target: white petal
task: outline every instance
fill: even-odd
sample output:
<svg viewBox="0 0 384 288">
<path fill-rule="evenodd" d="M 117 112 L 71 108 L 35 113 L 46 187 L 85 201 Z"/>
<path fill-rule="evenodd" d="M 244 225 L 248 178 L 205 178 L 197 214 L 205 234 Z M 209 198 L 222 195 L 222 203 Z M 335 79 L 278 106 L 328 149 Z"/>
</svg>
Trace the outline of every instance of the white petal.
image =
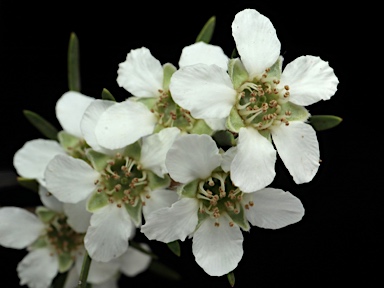
<svg viewBox="0 0 384 288">
<path fill-rule="evenodd" d="M 38 219 L 36 215 L 31 213 L 24 209 L 16 207 L 2 207 L 0 210 L 0 245 L 8 248 L 21 249 L 25 248 L 29 245 L 33 243 L 40 235 L 43 231 L 44 227 L 43 223 Z"/>
<path fill-rule="evenodd" d="M 139 102 L 129 101 L 123 101 L 125 102 L 116 103 L 106 110 L 101 116 L 95 128 L 95 135 L 98 143 L 101 146 L 108 149 L 118 149 L 133 143 L 142 137 L 152 133 L 157 120 L 154 114 L 143 104 Z"/>
<path fill-rule="evenodd" d="M 266 68 L 271 67 L 279 57 L 281 45 L 279 40 L 277 37 L 275 28 L 269 19 L 254 9 L 244 9 L 244 10 L 236 14 L 235 18 L 232 24 L 232 34 L 236 43 L 237 50 L 246 69 L 249 74 L 251 79 L 256 75 L 264 72 Z"/>
<path fill-rule="evenodd" d="M 50 287 L 53 278 L 57 275 L 58 271 L 58 260 L 55 254 L 51 256 L 49 250 L 45 248 L 41 248 L 29 252 L 17 266 L 17 270 L 20 281 L 20 285 L 26 285 L 31 288 L 45 288 Z"/>
<path fill-rule="evenodd" d="M 232 107 L 235 103 L 237 93 L 234 89 L 230 78 L 226 71 L 222 68 L 216 65 L 211 65 L 197 64 L 195 65 L 183 67 L 176 71 L 172 76 L 170 84 L 170 91 L 175 102 L 182 107 L 190 111 L 192 116 L 196 118 L 224 118 L 228 116 Z"/>
<path fill-rule="evenodd" d="M 151 257 L 147 254 L 143 253 L 136 249 L 131 247 L 128 247 L 127 252 L 122 255 L 119 259 L 120 265 L 120 269 L 126 276 L 133 277 L 144 271 L 148 268 L 151 261 Z M 144 249 L 149 252 L 151 251 L 149 246 L 145 243 L 140 243 L 140 246 Z"/>
<path fill-rule="evenodd" d="M 92 167 L 82 160 L 66 155 L 57 155 L 52 159 L 48 165 L 45 173 L 46 181 L 46 188 L 61 201 L 68 203 L 76 203 L 84 199 L 94 191 L 95 187 L 94 182 L 100 177 L 99 173 L 92 169 Z"/>
<path fill-rule="evenodd" d="M 159 176 L 163 178 L 164 174 L 168 173 L 165 164 L 166 153 L 167 153 L 177 136 L 181 135 L 180 134 L 180 130 L 175 127 L 169 127 L 171 128 L 166 128 L 157 133 L 147 136 L 143 138 L 142 143 L 140 163 L 144 169 L 150 170 Z"/>
<path fill-rule="evenodd" d="M 68 271 L 68 273 L 65 279 L 65 283 L 63 287 L 64 288 L 73 288 L 78 286 L 79 278 L 79 274 L 76 269 L 77 268 L 73 267 Z"/>
<path fill-rule="evenodd" d="M 43 186 L 41 185 L 39 185 L 39 190 L 38 192 L 41 200 L 44 205 L 45 206 L 50 209 L 59 213 L 63 212 L 63 203 L 61 202 Z"/>
<path fill-rule="evenodd" d="M 274 127 L 271 131 L 273 141 L 281 158 L 292 177 L 297 184 L 305 183 L 311 181 L 318 171 L 320 164 L 319 162 L 320 158 L 319 146 L 316 134 L 316 132 L 312 126 L 303 122 L 297 121 L 291 121 L 288 126 L 283 125 Z"/>
<path fill-rule="evenodd" d="M 237 153 L 237 148 L 236 146 L 232 146 L 234 147 L 230 147 L 228 150 L 227 149 L 223 155 L 223 160 L 221 166 L 224 172 L 228 172 L 230 171 L 230 167 L 233 160 Z"/>
<path fill-rule="evenodd" d="M 70 203 L 64 203 L 64 211 L 68 218 L 67 217 L 67 222 L 72 228 L 74 230 L 79 233 L 85 233 L 89 227 L 90 221 L 92 214 L 86 210 L 86 203 L 88 198 L 82 200 L 77 203 L 74 204 Z"/>
<path fill-rule="evenodd" d="M 101 115 L 111 106 L 117 102 L 97 99 L 91 103 L 85 111 L 82 119 L 80 125 L 83 136 L 87 143 L 89 145 L 96 151 L 106 154 L 110 155 L 113 153 L 108 149 L 106 149 L 100 146 L 97 140 L 95 133 L 95 127 L 96 127 Z"/>
<path fill-rule="evenodd" d="M 159 95 L 159 89 L 162 89 L 163 79 L 163 69 L 160 61 L 153 57 L 148 48 L 142 47 L 130 51 L 127 55 L 126 61 L 119 64 L 117 82 L 119 86 L 124 88 L 133 95 L 139 97 L 155 97 Z"/>
<path fill-rule="evenodd" d="M 123 254 L 127 250 L 128 242 L 132 229 L 133 224 L 125 208 L 119 208 L 115 205 L 111 204 L 99 209 L 92 214 L 90 225 L 85 236 L 84 241 L 85 246 L 91 258 L 97 261 L 103 262 L 107 262 Z"/>
<path fill-rule="evenodd" d="M 237 152 L 231 164 L 231 178 L 235 185 L 239 187 L 244 192 L 252 192 L 264 188 L 272 182 L 275 176 L 275 172 L 276 152 L 272 144 L 255 129 L 251 128 L 240 128 L 239 137 L 237 148 Z"/>
<path fill-rule="evenodd" d="M 199 41 L 201 42 L 194 43 L 190 45 L 183 48 L 182 51 L 179 62 L 179 67 L 189 66 L 194 64 L 198 64 L 200 63 L 209 65 L 214 64 L 227 71 L 229 58 L 225 54 L 223 50 L 220 46 L 209 44 Z"/>
<path fill-rule="evenodd" d="M 193 198 L 183 198 L 176 202 L 170 207 L 160 209 L 148 215 L 146 222 L 141 228 L 141 232 L 145 234 L 149 240 L 155 240 L 167 243 L 178 240 L 184 241 L 186 237 L 194 231 L 198 222 L 198 212 L 199 204 L 197 200 Z"/>
<path fill-rule="evenodd" d="M 55 155 L 60 154 L 65 154 L 65 152 L 58 142 L 53 140 L 41 139 L 35 139 L 26 142 L 14 155 L 13 164 L 18 174 L 19 175 L 26 178 L 37 179 L 41 184 L 45 184 L 44 176 L 44 172 L 48 163 Z"/>
<path fill-rule="evenodd" d="M 293 61 L 286 65 L 281 76 L 280 83 L 283 85 L 289 85 L 290 101 L 298 105 L 307 106 L 322 100 L 329 100 L 334 95 L 337 90 L 337 86 L 339 82 L 335 74 L 333 69 L 329 66 L 328 62 L 324 61 L 318 57 L 312 56 L 302 56 L 297 58 Z"/>
<path fill-rule="evenodd" d="M 176 191 L 165 189 L 159 189 L 149 192 L 150 198 L 145 200 L 145 205 L 141 208 L 143 209 L 142 211 L 145 219 L 147 218 L 149 214 L 161 208 L 168 207 L 169 207 L 175 202 L 178 200 L 178 195 Z"/>
<path fill-rule="evenodd" d="M 55 109 L 56 109 L 56 116 L 60 124 L 65 131 L 77 137 L 82 138 L 82 133 L 80 127 L 80 122 L 83 114 L 88 106 L 95 98 L 87 96 L 75 91 L 68 91 L 62 95 L 60 99 L 57 101 Z"/>
<path fill-rule="evenodd" d="M 208 118 L 204 119 L 206 123 L 211 129 L 215 131 L 226 130 L 226 118 L 220 118 L 222 119 L 216 118 Z"/>
<path fill-rule="evenodd" d="M 215 220 L 209 217 L 203 221 L 193 236 L 193 242 L 192 249 L 196 262 L 203 268 L 205 272 L 211 276 L 221 276 L 235 270 L 243 255 L 243 250 L 242 246 L 243 240 L 243 236 L 240 228 L 235 224 L 232 228 L 229 224 L 229 220 L 224 217 L 219 217 L 219 227 L 215 226 Z"/>
<path fill-rule="evenodd" d="M 166 159 L 166 166 L 170 175 L 176 182 L 187 183 L 196 179 L 205 179 L 211 175 L 211 172 L 221 164 L 222 156 L 221 156 L 214 140 L 208 135 L 186 134 L 176 139 L 173 145 L 168 151 Z"/>
<path fill-rule="evenodd" d="M 243 202 L 247 203 L 252 200 L 253 205 L 248 205 L 249 209 L 246 209 L 246 217 L 251 224 L 262 228 L 274 229 L 278 229 L 297 222 L 301 220 L 304 215 L 304 208 L 300 200 L 291 194 L 280 189 L 270 188 L 266 188 L 256 192 L 244 194 Z"/>
</svg>

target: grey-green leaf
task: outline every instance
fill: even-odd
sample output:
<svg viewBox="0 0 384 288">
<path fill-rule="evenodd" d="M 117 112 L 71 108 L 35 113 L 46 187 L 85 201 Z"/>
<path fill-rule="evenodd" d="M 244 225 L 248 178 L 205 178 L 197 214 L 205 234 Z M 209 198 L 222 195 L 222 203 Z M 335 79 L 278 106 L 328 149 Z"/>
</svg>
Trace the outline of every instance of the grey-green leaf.
<svg viewBox="0 0 384 288">
<path fill-rule="evenodd" d="M 81 89 L 80 76 L 79 51 L 79 44 L 78 39 L 75 33 L 73 31 L 70 36 L 68 51 L 68 82 L 69 90 L 74 91 L 80 92 Z"/>
<path fill-rule="evenodd" d="M 23 112 L 25 116 L 32 125 L 36 128 L 46 137 L 53 140 L 58 140 L 57 136 L 58 130 L 50 123 L 45 119 L 36 113 L 29 110 L 23 110 Z"/>
<path fill-rule="evenodd" d="M 116 101 L 113 95 L 105 88 L 103 88 L 102 94 L 101 96 L 103 100 L 105 100 Z"/>
<path fill-rule="evenodd" d="M 312 115 L 309 119 L 310 124 L 313 126 L 315 130 L 320 131 L 326 130 L 334 127 L 338 125 L 342 122 L 342 118 L 332 115 Z"/>
<path fill-rule="evenodd" d="M 38 192 L 39 186 L 38 181 L 37 183 L 36 179 L 20 177 L 17 177 L 17 182 L 23 187 L 33 191 L 34 192 Z"/>
<path fill-rule="evenodd" d="M 228 272 L 227 277 L 229 282 L 232 288 L 233 286 L 234 288 L 235 282 L 235 276 L 233 271 L 229 273 Z"/>
<path fill-rule="evenodd" d="M 215 16 L 212 16 L 206 23 L 198 35 L 195 42 L 197 43 L 197 42 L 201 41 L 207 43 L 209 43 L 210 42 L 215 28 L 216 18 Z"/>
<path fill-rule="evenodd" d="M 177 240 L 167 243 L 167 245 L 169 248 L 175 255 L 180 256 L 181 254 L 180 244 L 179 244 L 178 240 Z"/>
</svg>

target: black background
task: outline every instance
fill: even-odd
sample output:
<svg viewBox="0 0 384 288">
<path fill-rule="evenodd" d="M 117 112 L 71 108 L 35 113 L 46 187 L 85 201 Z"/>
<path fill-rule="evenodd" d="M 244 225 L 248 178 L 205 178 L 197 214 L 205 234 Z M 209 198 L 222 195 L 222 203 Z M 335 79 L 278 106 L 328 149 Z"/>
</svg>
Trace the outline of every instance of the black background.
<svg viewBox="0 0 384 288">
<path fill-rule="evenodd" d="M 193 43 L 204 24 L 212 16 L 216 15 L 216 29 L 211 43 L 222 47 L 228 56 L 235 46 L 231 33 L 231 24 L 236 13 L 245 8 L 253 8 L 270 18 L 275 27 L 282 46 L 281 51 L 285 64 L 302 55 L 319 56 L 330 63 L 340 81 L 336 94 L 328 101 L 322 101 L 307 107 L 311 114 L 329 114 L 344 118 L 340 125 L 330 130 L 317 132 L 322 162 L 316 177 L 309 183 L 296 186 L 280 161 L 276 163 L 277 176 L 271 186 L 288 190 L 301 200 L 306 210 L 302 221 L 279 230 L 267 230 L 253 227 L 249 233 L 244 233 L 244 255 L 235 272 L 237 287 L 312 286 L 355 283 L 370 288 L 377 279 L 381 283 L 380 270 L 382 259 L 379 255 L 382 242 L 378 233 L 383 227 L 382 190 L 380 178 L 382 173 L 381 151 L 384 147 L 381 138 L 379 115 L 382 89 L 374 71 L 379 55 L 369 48 L 377 45 L 377 39 L 371 36 L 373 24 L 364 20 L 365 11 L 358 7 L 340 5 L 336 7 L 308 3 L 303 6 L 282 6 L 274 1 L 236 1 L 232 4 L 223 4 L 206 7 L 207 3 L 178 2 L 174 4 L 161 3 L 155 5 L 146 1 L 136 2 L 130 6 L 112 1 L 101 4 L 91 2 L 87 5 L 74 1 L 20 4 L 15 1 L 0 1 L 0 54 L 1 140 L 0 159 L 1 171 L 15 173 L 12 163 L 13 155 L 26 141 L 43 137 L 23 116 L 22 110 L 27 109 L 38 113 L 59 128 L 54 109 L 56 101 L 68 90 L 67 77 L 67 49 L 70 32 L 75 32 L 79 39 L 82 93 L 100 99 L 102 89 L 107 88 L 119 102 L 128 96 L 128 92 L 118 86 L 116 82 L 118 64 L 124 61 L 129 50 L 145 46 L 162 64 L 170 62 L 177 66 L 182 47 Z M 134 278 L 123 277 L 120 282 L 121 287 L 145 287 L 151 285 L 162 287 L 230 287 L 226 277 L 210 277 L 195 263 L 191 250 L 191 240 L 182 243 L 181 257 L 174 256 L 164 244 L 148 241 L 139 235 L 139 240 L 148 242 L 161 261 L 182 275 L 182 281 L 169 281 L 148 270 Z M 30 191 L 14 185 L 12 175 L 2 180 L 0 206 L 30 207 L 39 204 L 39 198 Z M 0 287 L 19 287 L 16 266 L 27 252 L 0 247 Z"/>
</svg>

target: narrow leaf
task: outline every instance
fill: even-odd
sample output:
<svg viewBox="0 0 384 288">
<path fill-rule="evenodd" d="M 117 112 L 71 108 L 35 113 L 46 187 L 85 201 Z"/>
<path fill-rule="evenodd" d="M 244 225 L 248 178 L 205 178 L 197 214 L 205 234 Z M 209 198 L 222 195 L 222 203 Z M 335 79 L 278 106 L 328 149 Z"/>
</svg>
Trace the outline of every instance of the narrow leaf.
<svg viewBox="0 0 384 288">
<path fill-rule="evenodd" d="M 105 100 L 116 101 L 113 95 L 105 88 L 104 88 L 102 92 L 102 95 L 101 96 L 103 100 Z"/>
<path fill-rule="evenodd" d="M 181 276 L 177 272 L 165 265 L 158 261 L 154 260 L 152 260 L 150 265 L 148 269 L 152 272 L 158 275 L 168 279 L 171 280 L 176 281 L 181 279 Z"/>
<path fill-rule="evenodd" d="M 342 119 L 340 117 L 332 115 L 314 115 L 309 118 L 310 125 L 311 123 L 315 130 L 320 131 L 326 130 L 334 127 L 341 123 Z"/>
<path fill-rule="evenodd" d="M 79 46 L 78 39 L 75 33 L 72 32 L 70 36 L 68 51 L 68 82 L 69 90 L 74 91 L 80 92 L 81 87 L 80 80 L 79 56 Z"/>
<path fill-rule="evenodd" d="M 37 181 L 34 179 L 27 178 L 21 177 L 17 177 L 17 182 L 23 187 L 33 191 L 34 192 L 38 192 L 39 185 Z"/>
<path fill-rule="evenodd" d="M 235 282 L 235 276 L 233 271 L 229 273 L 228 272 L 227 277 L 229 282 L 232 288 L 233 286 L 234 288 Z"/>
<path fill-rule="evenodd" d="M 58 130 L 50 123 L 42 117 L 36 113 L 29 110 L 23 110 L 23 112 L 25 116 L 32 125 L 36 128 L 46 137 L 53 140 L 58 140 L 57 136 Z"/>
<path fill-rule="evenodd" d="M 197 42 L 201 41 L 207 43 L 209 43 L 210 42 L 215 28 L 215 24 L 216 18 L 215 16 L 212 16 L 206 23 L 198 35 L 195 42 Z"/>
<path fill-rule="evenodd" d="M 181 253 L 180 246 L 179 242 L 176 240 L 168 243 L 167 244 L 169 248 L 175 255 L 180 256 Z"/>
</svg>

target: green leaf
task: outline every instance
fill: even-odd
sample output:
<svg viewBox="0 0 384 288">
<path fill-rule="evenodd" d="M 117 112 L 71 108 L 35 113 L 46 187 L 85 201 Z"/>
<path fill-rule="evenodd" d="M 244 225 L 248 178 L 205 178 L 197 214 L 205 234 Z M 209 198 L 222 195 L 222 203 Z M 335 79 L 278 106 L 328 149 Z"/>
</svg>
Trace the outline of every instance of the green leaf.
<svg viewBox="0 0 384 288">
<path fill-rule="evenodd" d="M 36 128 L 46 137 L 53 140 L 58 140 L 57 135 L 58 131 L 55 127 L 42 117 L 36 113 L 29 110 L 23 110 L 23 113 L 30 123 Z"/>
<path fill-rule="evenodd" d="M 177 240 L 167 243 L 168 248 L 176 255 L 180 257 L 181 253 L 180 245 L 178 241 L 179 240 Z"/>
<path fill-rule="evenodd" d="M 74 91 L 80 92 L 81 88 L 80 79 L 79 56 L 79 44 L 78 39 L 75 33 L 73 31 L 70 36 L 68 51 L 68 82 L 69 90 Z"/>
<path fill-rule="evenodd" d="M 310 124 L 313 126 L 315 130 L 320 131 L 326 130 L 334 127 L 340 124 L 342 120 L 340 117 L 332 115 L 311 115 L 309 119 Z"/>
<path fill-rule="evenodd" d="M 38 192 L 39 185 L 37 181 L 34 179 L 21 177 L 17 177 L 17 182 L 22 186 L 26 188 L 35 192 Z"/>
<path fill-rule="evenodd" d="M 234 288 L 235 282 L 235 276 L 233 271 L 229 273 L 228 272 L 227 277 L 229 282 L 232 288 L 233 286 Z"/>
<path fill-rule="evenodd" d="M 156 260 L 152 261 L 148 269 L 152 272 L 162 277 L 166 278 L 170 280 L 177 281 L 181 279 L 181 276 L 177 272 L 165 265 L 158 261 L 154 261 Z"/>
<path fill-rule="evenodd" d="M 103 88 L 102 94 L 101 96 L 103 100 L 108 100 L 116 102 L 114 101 L 116 101 L 113 95 L 105 88 Z"/>
<path fill-rule="evenodd" d="M 207 43 L 209 43 L 211 40 L 215 27 L 216 17 L 214 16 L 212 16 L 206 23 L 198 35 L 195 42 L 197 42 L 201 41 Z"/>
</svg>

